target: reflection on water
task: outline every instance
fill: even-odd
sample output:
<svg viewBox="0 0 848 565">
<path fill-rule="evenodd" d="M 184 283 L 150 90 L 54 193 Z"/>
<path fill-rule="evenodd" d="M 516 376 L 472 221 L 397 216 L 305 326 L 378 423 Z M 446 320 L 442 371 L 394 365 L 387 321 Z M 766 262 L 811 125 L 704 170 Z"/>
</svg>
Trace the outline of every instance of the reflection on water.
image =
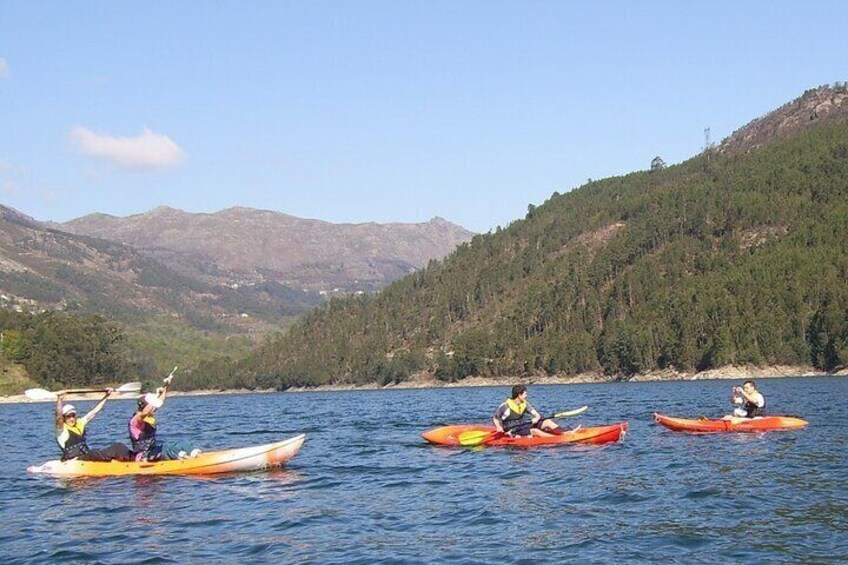
<svg viewBox="0 0 848 565">
<path fill-rule="evenodd" d="M 378 391 L 170 398 L 162 412 L 159 425 L 164 435 L 189 438 L 208 450 L 269 443 L 306 431 L 307 443 L 287 468 L 265 472 L 204 477 L 144 477 L 65 479 L 26 475 L 25 467 L 57 456 L 52 433 L 52 405 L 0 405 L 0 423 L 7 439 L 0 446 L 7 473 L 0 475 L 0 561 L 6 562 L 311 562 L 328 563 L 423 562 L 490 563 L 580 561 L 591 562 L 746 563 L 841 562 L 848 553 L 848 492 L 844 487 L 847 406 L 831 400 L 848 393 L 848 378 L 767 380 L 759 383 L 773 411 L 805 414 L 812 426 L 796 432 L 742 435 L 683 435 L 659 427 L 650 416 L 656 410 L 682 415 L 721 415 L 725 410 L 728 382 L 633 383 L 532 387 L 534 405 L 546 412 L 589 404 L 589 412 L 567 422 L 584 426 L 630 420 L 631 430 L 623 443 L 600 447 L 576 446 L 543 449 L 437 448 L 425 445 L 419 433 L 442 423 L 486 422 L 509 388 Z M 132 402 L 110 401 L 90 430 L 93 445 L 123 439 Z"/>
</svg>

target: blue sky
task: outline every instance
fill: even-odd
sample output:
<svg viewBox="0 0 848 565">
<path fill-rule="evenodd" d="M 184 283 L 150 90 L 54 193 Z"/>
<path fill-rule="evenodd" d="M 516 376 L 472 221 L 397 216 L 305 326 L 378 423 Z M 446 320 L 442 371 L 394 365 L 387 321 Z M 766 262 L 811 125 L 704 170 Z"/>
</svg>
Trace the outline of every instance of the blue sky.
<svg viewBox="0 0 848 565">
<path fill-rule="evenodd" d="M 703 148 L 705 126 L 716 143 L 747 123 L 819 85 L 848 80 L 848 3 L 839 1 L 727 2 L 304 1 L 300 2 L 38 2 L 6 0 L 0 4 L 0 201 L 40 220 L 66 221 L 95 211 L 130 216 L 164 204 L 192 212 L 213 212 L 239 204 L 334 222 L 422 222 L 438 215 L 480 233 L 508 224 L 557 191 L 564 192 L 593 179 L 645 169 L 656 154 L 672 164 L 687 159 Z"/>
</svg>

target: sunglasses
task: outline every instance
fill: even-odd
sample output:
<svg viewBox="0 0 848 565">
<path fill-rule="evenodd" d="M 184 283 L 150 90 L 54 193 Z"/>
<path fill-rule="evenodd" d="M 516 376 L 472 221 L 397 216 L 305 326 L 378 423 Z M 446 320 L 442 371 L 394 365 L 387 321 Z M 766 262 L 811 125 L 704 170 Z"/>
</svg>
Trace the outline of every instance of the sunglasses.
<svg viewBox="0 0 848 565">
<path fill-rule="evenodd" d="M 70 413 L 68 414 L 64 415 L 65 419 L 72 418 L 76 418 L 77 416 L 77 414 L 75 413 Z"/>
</svg>

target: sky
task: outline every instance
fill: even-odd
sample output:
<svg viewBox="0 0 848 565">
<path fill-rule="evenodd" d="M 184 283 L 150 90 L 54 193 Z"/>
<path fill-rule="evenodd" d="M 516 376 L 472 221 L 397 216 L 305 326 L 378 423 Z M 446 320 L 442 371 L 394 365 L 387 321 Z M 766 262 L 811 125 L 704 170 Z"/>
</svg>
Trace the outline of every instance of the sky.
<svg viewBox="0 0 848 565">
<path fill-rule="evenodd" d="M 481 234 L 525 216 L 527 207 L 596 179 L 647 169 L 655 155 L 674 165 L 695 155 L 704 147 L 706 127 L 714 142 L 814 87 L 848 80 L 848 1 L 716 1 L 695 3 L 671 1 L 354 1 L 76 2 L 3 0 L 0 4 L 0 202 L 42 221 L 65 221 L 95 212 L 127 217 L 164 205 L 191 212 L 214 212 L 238 205 L 338 223 L 426 222 L 437 215 Z"/>
</svg>

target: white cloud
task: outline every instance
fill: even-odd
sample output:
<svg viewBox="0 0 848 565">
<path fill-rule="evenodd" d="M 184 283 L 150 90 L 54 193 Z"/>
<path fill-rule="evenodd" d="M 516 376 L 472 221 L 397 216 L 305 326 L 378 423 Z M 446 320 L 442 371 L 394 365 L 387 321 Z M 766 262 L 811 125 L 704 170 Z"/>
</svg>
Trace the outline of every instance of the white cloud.
<svg viewBox="0 0 848 565">
<path fill-rule="evenodd" d="M 5 79 L 10 77 L 10 70 L 8 64 L 4 58 L 0 58 L 0 80 Z"/>
<path fill-rule="evenodd" d="M 102 135 L 80 126 L 72 128 L 70 135 L 70 139 L 80 150 L 84 154 L 111 162 L 123 168 L 135 170 L 149 170 L 175 166 L 185 161 L 185 153 L 170 137 L 154 132 L 144 127 L 139 135 L 132 137 L 122 137 Z"/>
</svg>

